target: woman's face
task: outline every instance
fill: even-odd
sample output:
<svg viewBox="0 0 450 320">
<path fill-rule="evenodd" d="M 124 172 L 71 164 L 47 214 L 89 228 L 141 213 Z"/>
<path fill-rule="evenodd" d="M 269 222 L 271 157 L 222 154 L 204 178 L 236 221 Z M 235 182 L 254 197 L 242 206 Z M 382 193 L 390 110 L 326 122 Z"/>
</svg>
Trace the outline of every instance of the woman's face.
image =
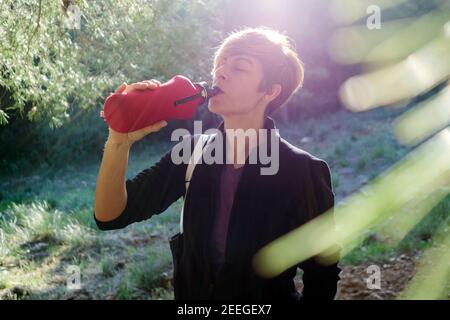
<svg viewBox="0 0 450 320">
<path fill-rule="evenodd" d="M 248 55 L 242 54 L 243 55 L 219 56 L 213 72 L 214 85 L 220 88 L 222 92 L 216 95 L 209 100 L 208 108 L 212 112 L 222 116 L 234 115 L 252 112 L 260 108 L 264 109 L 268 103 L 265 99 L 265 92 L 259 91 L 260 84 L 263 78 L 263 69 L 261 63 L 256 59 Z"/>
</svg>

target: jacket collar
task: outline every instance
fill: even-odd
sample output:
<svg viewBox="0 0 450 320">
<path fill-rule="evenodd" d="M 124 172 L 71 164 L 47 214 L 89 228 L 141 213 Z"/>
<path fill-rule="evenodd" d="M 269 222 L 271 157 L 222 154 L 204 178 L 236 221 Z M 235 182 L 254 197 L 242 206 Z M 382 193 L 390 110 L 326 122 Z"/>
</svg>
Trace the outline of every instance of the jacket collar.
<svg viewBox="0 0 450 320">
<path fill-rule="evenodd" d="M 274 121 L 271 117 L 267 116 L 266 116 L 264 120 L 264 125 L 262 129 L 266 129 L 267 131 L 266 141 L 267 145 L 267 150 L 268 154 L 271 154 L 271 142 L 272 142 L 271 138 L 271 134 L 274 130 L 275 135 L 278 140 L 280 139 L 279 133 Z M 224 125 L 224 124 L 223 120 L 217 128 L 223 135 L 223 150 L 226 150 L 226 143 Z M 260 143 L 252 152 L 256 152 L 257 154 L 257 159 L 259 159 L 258 157 L 259 153 L 259 148 L 263 145 Z M 250 156 L 248 156 L 245 164 L 249 163 Z M 258 162 L 255 166 L 259 168 L 262 165 Z M 225 154 L 224 155 L 223 161 L 226 161 Z M 251 167 L 255 167 L 254 165 Z M 278 143 L 280 142 L 279 140 Z"/>
<path fill-rule="evenodd" d="M 277 129 L 274 121 L 271 117 L 267 116 L 264 119 L 264 129 Z M 223 133 L 225 133 L 224 126 L 224 121 L 221 121 L 221 122 L 217 128 L 218 129 Z"/>
</svg>

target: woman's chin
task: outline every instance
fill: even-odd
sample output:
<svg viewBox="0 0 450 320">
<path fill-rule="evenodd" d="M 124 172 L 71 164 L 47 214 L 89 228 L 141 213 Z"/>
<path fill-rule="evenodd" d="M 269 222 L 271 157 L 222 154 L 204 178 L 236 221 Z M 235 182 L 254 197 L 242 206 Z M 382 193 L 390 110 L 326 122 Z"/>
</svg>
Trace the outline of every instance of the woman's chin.
<svg viewBox="0 0 450 320">
<path fill-rule="evenodd" d="M 213 113 L 220 115 L 223 113 L 222 106 L 218 103 L 210 100 L 208 104 L 208 110 Z"/>
</svg>

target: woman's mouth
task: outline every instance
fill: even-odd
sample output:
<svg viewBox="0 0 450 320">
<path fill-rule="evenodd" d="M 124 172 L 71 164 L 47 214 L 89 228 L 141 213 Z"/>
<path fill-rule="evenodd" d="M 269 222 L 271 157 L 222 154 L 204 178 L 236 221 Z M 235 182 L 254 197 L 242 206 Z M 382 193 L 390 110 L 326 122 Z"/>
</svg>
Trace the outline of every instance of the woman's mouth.
<svg viewBox="0 0 450 320">
<path fill-rule="evenodd" d="M 214 92 L 214 96 L 219 95 L 224 93 L 222 89 L 220 87 L 214 86 L 213 88 Z"/>
<path fill-rule="evenodd" d="M 224 93 L 222 89 L 216 86 L 213 86 L 213 94 L 211 98 L 214 99 L 216 97 L 220 96 Z"/>
</svg>

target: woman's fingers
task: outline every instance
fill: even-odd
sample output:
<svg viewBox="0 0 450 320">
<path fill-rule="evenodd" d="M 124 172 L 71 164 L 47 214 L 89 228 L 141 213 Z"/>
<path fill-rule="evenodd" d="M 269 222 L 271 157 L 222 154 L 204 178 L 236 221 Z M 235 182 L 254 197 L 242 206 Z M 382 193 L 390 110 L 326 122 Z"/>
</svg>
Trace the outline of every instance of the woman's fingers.
<svg viewBox="0 0 450 320">
<path fill-rule="evenodd" d="M 157 122 L 149 126 L 144 128 L 144 131 L 148 133 L 159 131 L 159 130 L 167 125 L 167 121 L 162 120 L 162 121 Z"/>
<path fill-rule="evenodd" d="M 152 80 L 144 80 L 143 82 L 151 84 L 155 84 L 159 87 L 161 84 L 161 82 L 155 79 L 150 79 Z"/>
<path fill-rule="evenodd" d="M 132 132 L 128 133 L 128 136 L 131 141 L 137 141 L 141 139 L 145 136 L 151 133 L 159 131 L 159 130 L 167 125 L 166 121 L 163 120 L 148 126 Z"/>
<path fill-rule="evenodd" d="M 127 93 L 135 90 L 139 90 L 154 89 L 158 88 L 161 84 L 158 80 L 152 79 L 150 80 L 146 80 L 128 85 L 125 82 L 120 85 L 115 91 L 115 93 L 123 93 L 123 92 Z"/>
<path fill-rule="evenodd" d="M 142 90 L 151 89 L 155 89 L 160 86 L 159 85 L 157 82 L 149 81 L 144 81 L 140 82 L 134 83 L 127 87 L 126 92 L 129 92 L 135 90 Z"/>
<path fill-rule="evenodd" d="M 142 128 L 141 131 L 144 136 L 151 133 L 159 131 L 161 129 L 167 125 L 167 122 L 163 120 L 158 122 L 157 122 L 149 126 Z"/>
<path fill-rule="evenodd" d="M 115 91 L 115 93 L 121 93 L 126 90 L 127 86 L 126 82 L 122 83 Z"/>
</svg>

